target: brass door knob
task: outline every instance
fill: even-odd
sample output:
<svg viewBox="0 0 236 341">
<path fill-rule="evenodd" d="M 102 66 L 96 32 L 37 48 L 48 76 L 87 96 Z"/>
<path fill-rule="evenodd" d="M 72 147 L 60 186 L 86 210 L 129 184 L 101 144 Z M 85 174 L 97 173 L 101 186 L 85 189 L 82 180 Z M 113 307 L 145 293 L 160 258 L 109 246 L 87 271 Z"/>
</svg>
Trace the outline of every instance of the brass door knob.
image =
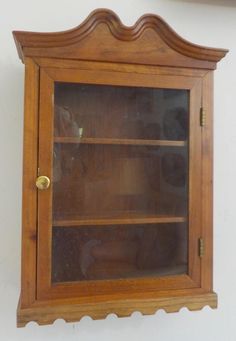
<svg viewBox="0 0 236 341">
<path fill-rule="evenodd" d="M 43 190 L 48 189 L 50 185 L 50 179 L 46 176 L 39 176 L 36 180 L 36 185 L 38 189 Z"/>
</svg>

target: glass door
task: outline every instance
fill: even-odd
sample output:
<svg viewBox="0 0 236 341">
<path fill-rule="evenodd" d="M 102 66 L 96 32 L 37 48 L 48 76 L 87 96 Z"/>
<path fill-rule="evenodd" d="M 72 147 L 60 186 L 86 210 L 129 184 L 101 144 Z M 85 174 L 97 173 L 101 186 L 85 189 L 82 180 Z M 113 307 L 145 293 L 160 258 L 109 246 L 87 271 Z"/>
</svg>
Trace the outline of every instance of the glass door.
<svg viewBox="0 0 236 341">
<path fill-rule="evenodd" d="M 103 84 L 96 84 L 79 74 L 77 82 L 60 79 L 60 75 L 55 79 L 48 79 L 49 92 L 53 93 L 53 104 L 48 99 L 49 95 L 44 91 L 41 102 L 49 117 L 46 136 L 40 135 L 39 173 L 45 165 L 49 169 L 51 182 L 50 188 L 45 191 L 39 191 L 39 292 L 46 294 L 41 288 L 57 292 L 73 288 L 73 294 L 83 293 L 83 288 L 93 285 L 102 288 L 108 280 L 112 283 L 119 283 L 119 289 L 130 283 L 157 287 L 163 277 L 170 280 L 170 286 L 196 286 L 199 279 L 199 265 L 193 251 L 200 224 L 200 196 L 197 192 L 201 167 L 199 163 L 200 144 L 193 140 L 197 130 L 193 109 L 200 100 L 197 87 L 193 90 L 189 85 L 182 88 L 175 88 L 170 85 L 162 87 L 152 79 L 146 87 L 128 75 L 125 85 L 115 84 L 111 74 Z M 46 155 L 42 155 L 45 144 L 45 139 L 49 140 Z M 42 122 L 40 129 L 42 133 L 46 125 Z M 47 211 L 45 218 L 40 216 Z"/>
</svg>

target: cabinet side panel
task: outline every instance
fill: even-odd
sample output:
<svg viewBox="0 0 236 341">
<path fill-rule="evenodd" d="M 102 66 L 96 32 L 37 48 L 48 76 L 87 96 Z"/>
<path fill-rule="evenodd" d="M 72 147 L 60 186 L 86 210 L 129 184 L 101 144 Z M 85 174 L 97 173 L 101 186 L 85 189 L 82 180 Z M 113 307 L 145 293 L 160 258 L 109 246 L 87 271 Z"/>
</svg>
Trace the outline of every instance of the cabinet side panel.
<svg viewBox="0 0 236 341">
<path fill-rule="evenodd" d="M 189 152 L 189 223 L 189 273 L 190 277 L 194 280 L 197 286 L 200 286 L 200 259 L 198 253 L 198 242 L 199 236 L 201 232 L 201 194 L 199 190 L 201 187 L 201 128 L 199 124 L 199 115 L 201 103 L 201 84 L 202 83 L 198 82 L 191 91 L 190 108 L 191 115 L 190 120 L 190 129 Z"/>
<path fill-rule="evenodd" d="M 204 240 L 204 254 L 202 258 L 202 272 L 201 276 L 202 280 L 201 286 L 205 289 L 211 291 L 213 285 L 212 280 L 213 258 L 213 188 L 212 186 L 213 182 L 213 72 L 209 72 L 203 79 L 203 107 L 206 113 L 206 118 L 204 127 L 202 127 L 202 236 Z"/>
<path fill-rule="evenodd" d="M 35 185 L 35 180 L 37 176 L 37 165 L 38 143 L 38 94 L 39 68 L 30 58 L 26 58 L 25 63 L 26 67 L 25 74 L 24 125 L 24 139 L 23 174 L 23 185 L 22 208 L 22 257 L 21 280 L 21 305 L 22 307 L 30 305 L 35 300 L 36 280 L 36 253 L 37 231 L 37 222 L 36 218 L 37 214 L 37 193 Z"/>
</svg>

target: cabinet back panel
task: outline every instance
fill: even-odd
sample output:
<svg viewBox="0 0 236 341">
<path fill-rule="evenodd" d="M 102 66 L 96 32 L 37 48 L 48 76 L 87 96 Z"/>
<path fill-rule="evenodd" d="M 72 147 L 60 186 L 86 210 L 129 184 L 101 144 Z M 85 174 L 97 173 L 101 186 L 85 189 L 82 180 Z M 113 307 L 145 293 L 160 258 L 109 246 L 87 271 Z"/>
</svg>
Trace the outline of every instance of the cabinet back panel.
<svg viewBox="0 0 236 341">
<path fill-rule="evenodd" d="M 188 162 L 187 148 L 165 147 L 100 145 L 78 144 L 54 144 L 54 153 L 53 192 L 53 220 L 88 218 L 130 217 L 136 215 L 178 215 L 187 216 Z"/>
<path fill-rule="evenodd" d="M 143 139 L 186 140 L 188 136 L 189 112 L 189 90 L 148 88 L 142 87 L 116 86 L 81 84 L 65 83 L 55 82 L 55 128 L 54 132 L 55 136 L 77 136 L 90 137 Z"/>
<path fill-rule="evenodd" d="M 57 283 L 62 282 L 113 279 L 148 277 L 156 277 L 168 275 L 186 274 L 187 270 L 187 240 L 188 236 L 186 224 L 158 224 L 146 225 L 131 225 L 128 227 L 120 225 L 112 226 L 102 226 L 99 230 L 96 226 L 66 227 L 53 227 L 52 252 L 52 282 Z"/>
</svg>

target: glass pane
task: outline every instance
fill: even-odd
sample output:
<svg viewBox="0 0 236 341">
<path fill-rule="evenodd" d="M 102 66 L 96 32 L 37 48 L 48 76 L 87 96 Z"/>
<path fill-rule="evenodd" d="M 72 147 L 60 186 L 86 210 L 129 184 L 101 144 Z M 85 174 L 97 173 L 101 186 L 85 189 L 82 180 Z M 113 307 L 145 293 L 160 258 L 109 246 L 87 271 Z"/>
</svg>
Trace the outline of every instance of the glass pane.
<svg viewBox="0 0 236 341">
<path fill-rule="evenodd" d="M 52 282 L 57 282 L 128 278 L 150 276 L 154 277 L 156 276 L 173 275 L 186 273 L 187 269 L 187 229 L 186 224 L 159 224 L 157 225 L 147 225 L 113 226 L 99 227 L 91 226 L 87 227 L 83 226 L 79 228 L 75 227 L 54 227 L 53 232 L 52 261 Z"/>
<path fill-rule="evenodd" d="M 102 145 L 81 144 L 58 144 L 54 146 L 53 213 L 55 220 L 68 219 L 97 218 L 105 217 L 110 218 L 160 215 L 187 216 L 187 149 L 180 149 L 173 147 L 167 147 L 163 148 L 157 147 Z"/>
<path fill-rule="evenodd" d="M 56 83 L 55 88 L 55 136 L 83 137 L 135 139 L 148 139 L 155 140 L 159 139 L 170 140 L 186 140 L 188 133 L 188 90 L 182 90 L 128 87 L 97 85 L 80 84 Z"/>
<path fill-rule="evenodd" d="M 53 168 L 53 187 L 52 280 L 55 282 L 150 276 L 161 276 L 170 274 L 187 273 L 188 202 L 188 175 L 189 91 L 185 90 L 164 89 L 59 83 L 55 83 Z M 94 248 L 106 256 L 94 260 L 90 270 L 83 270 L 86 263 L 93 258 Z M 129 252 L 136 256 L 135 260 L 130 261 Z M 91 249 L 86 245 L 95 245 Z M 118 262 L 114 270 L 114 262 Z"/>
</svg>

